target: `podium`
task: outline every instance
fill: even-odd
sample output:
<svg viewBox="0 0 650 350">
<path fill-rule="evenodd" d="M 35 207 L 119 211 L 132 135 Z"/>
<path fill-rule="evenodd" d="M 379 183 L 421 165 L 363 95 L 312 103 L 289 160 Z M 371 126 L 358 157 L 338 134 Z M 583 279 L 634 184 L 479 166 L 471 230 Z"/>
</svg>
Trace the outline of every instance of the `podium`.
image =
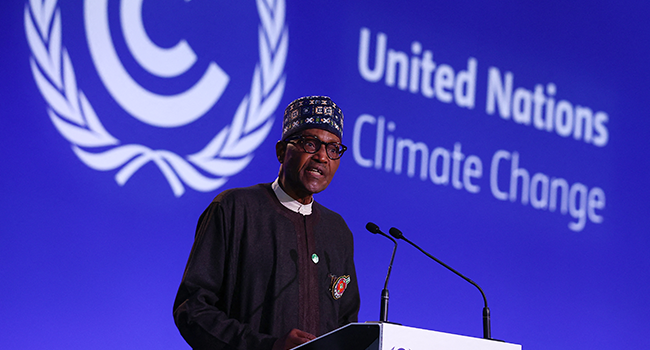
<svg viewBox="0 0 650 350">
<path fill-rule="evenodd" d="M 499 341 L 463 336 L 387 323 L 352 323 L 317 338 L 296 348 L 300 350 L 421 350 L 521 350 L 521 345 L 507 343 Z"/>
</svg>

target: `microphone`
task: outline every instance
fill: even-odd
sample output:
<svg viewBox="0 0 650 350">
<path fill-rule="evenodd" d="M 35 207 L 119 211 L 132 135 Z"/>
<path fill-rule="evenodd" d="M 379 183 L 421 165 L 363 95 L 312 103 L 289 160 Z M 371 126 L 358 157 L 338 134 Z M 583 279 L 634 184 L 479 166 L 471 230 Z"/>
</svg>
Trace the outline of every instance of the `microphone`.
<svg viewBox="0 0 650 350">
<path fill-rule="evenodd" d="M 387 288 L 397 247 L 397 241 L 388 235 L 381 231 L 377 225 L 371 222 L 367 222 L 366 229 L 370 232 L 374 234 L 379 234 L 391 240 L 394 244 L 394 246 L 391 258 L 390 263 L 381 296 L 380 313 L 380 322 L 388 322 L 388 316 L 387 318 L 388 311 L 389 293 Z"/>
<path fill-rule="evenodd" d="M 478 284 L 473 281 L 460 273 L 443 262 L 428 253 L 405 237 L 404 236 L 401 231 L 394 227 L 389 230 L 390 235 L 391 235 L 397 239 L 401 239 L 405 241 L 419 250 L 427 256 L 443 266 L 468 282 L 475 286 L 480 292 L 482 296 L 484 301 L 483 316 L 483 338 L 493 340 L 491 337 L 491 333 L 490 312 L 485 294 Z"/>
</svg>

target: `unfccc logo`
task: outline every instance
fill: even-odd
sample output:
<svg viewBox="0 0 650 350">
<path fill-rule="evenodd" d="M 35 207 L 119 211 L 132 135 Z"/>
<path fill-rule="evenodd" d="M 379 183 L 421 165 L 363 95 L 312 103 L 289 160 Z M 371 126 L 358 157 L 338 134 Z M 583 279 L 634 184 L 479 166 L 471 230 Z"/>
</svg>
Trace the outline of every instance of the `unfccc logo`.
<svg viewBox="0 0 650 350">
<path fill-rule="evenodd" d="M 256 0 L 260 22 L 258 34 L 259 61 L 255 67 L 250 92 L 243 97 L 231 122 L 220 131 L 198 152 L 182 156 L 168 150 L 154 150 L 142 144 L 123 144 L 103 126 L 91 103 L 78 86 L 72 62 L 62 40 L 62 21 L 56 0 L 30 0 L 25 9 L 25 29 L 32 55 L 30 62 L 33 75 L 39 90 L 48 104 L 48 115 L 60 134 L 71 143 L 74 152 L 80 160 L 92 169 L 105 171 L 119 169 L 115 177 L 118 184 L 124 185 L 135 172 L 149 162 L 155 163 L 167 180 L 177 198 L 184 193 L 186 185 L 198 191 L 210 191 L 218 188 L 248 165 L 252 159 L 252 153 L 267 137 L 273 122 L 272 115 L 279 103 L 285 88 L 284 68 L 288 46 L 288 31 L 284 22 L 285 5 L 283 0 Z M 145 89 L 132 78 L 122 64 L 114 48 L 108 21 L 108 0 L 84 0 L 84 18 L 88 44 L 94 65 L 103 83 L 115 101 L 132 116 L 144 123 L 161 128 L 173 128 L 188 124 L 202 117 L 221 97 L 231 79 L 216 62 L 211 62 L 201 77 L 190 89 L 174 95 L 161 95 Z M 151 41 L 146 32 L 142 20 L 142 0 L 122 1 L 120 3 L 120 21 L 129 52 L 141 67 L 154 76 L 171 79 L 184 73 L 196 63 L 197 56 L 188 43 L 183 39 L 171 48 L 161 48 Z"/>
</svg>

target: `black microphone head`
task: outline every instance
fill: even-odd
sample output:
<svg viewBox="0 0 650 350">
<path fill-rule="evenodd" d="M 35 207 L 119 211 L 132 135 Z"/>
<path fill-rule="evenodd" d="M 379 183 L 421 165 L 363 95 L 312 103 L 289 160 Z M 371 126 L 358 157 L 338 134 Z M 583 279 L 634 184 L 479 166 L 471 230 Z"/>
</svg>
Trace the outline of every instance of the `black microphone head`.
<svg viewBox="0 0 650 350">
<path fill-rule="evenodd" d="M 390 227 L 389 234 L 392 236 L 397 239 L 403 239 L 404 237 L 401 231 L 398 229 L 394 227 L 392 227 L 391 229 Z"/>
<path fill-rule="evenodd" d="M 369 222 L 366 225 L 366 229 L 370 232 L 374 234 L 381 232 L 381 231 L 378 226 L 378 225 L 374 224 L 376 223 Z"/>
</svg>

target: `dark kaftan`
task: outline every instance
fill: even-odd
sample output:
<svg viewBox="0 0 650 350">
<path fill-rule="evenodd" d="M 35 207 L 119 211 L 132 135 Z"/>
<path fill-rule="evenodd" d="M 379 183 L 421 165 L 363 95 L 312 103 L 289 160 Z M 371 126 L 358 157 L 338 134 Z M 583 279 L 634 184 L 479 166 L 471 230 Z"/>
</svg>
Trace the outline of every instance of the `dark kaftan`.
<svg viewBox="0 0 650 350">
<path fill-rule="evenodd" d="M 270 349 L 275 341 L 294 327 L 319 336 L 357 319 L 360 302 L 353 258 L 353 237 L 344 220 L 336 213 L 314 202 L 311 215 L 304 216 L 288 209 L 281 204 L 268 183 L 244 188 L 228 190 L 218 195 L 200 217 L 193 246 L 174 305 L 174 319 L 183 337 L 194 349 Z M 331 289 L 334 279 L 348 275 L 351 279 L 344 293 L 337 299 Z M 317 264 L 313 259 L 313 253 L 317 256 Z"/>
</svg>

